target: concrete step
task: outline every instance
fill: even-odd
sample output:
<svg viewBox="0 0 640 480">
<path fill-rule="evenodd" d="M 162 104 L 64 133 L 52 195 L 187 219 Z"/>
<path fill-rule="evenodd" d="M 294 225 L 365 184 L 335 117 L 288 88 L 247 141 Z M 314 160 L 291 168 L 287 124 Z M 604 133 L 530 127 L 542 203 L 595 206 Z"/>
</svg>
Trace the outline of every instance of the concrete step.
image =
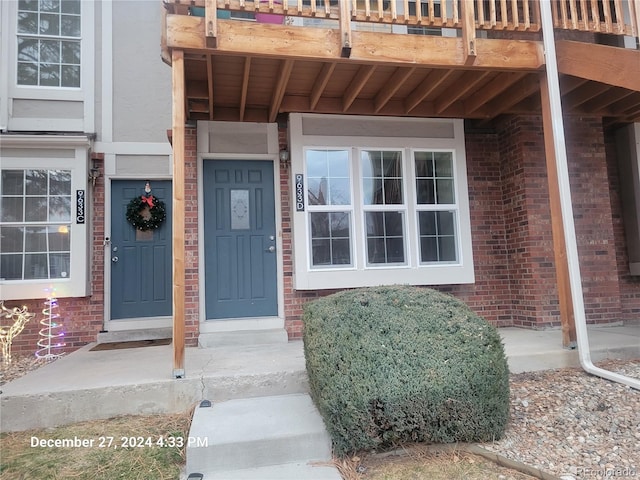
<svg viewBox="0 0 640 480">
<path fill-rule="evenodd" d="M 331 443 L 323 421 L 308 394 L 293 394 L 232 400 L 208 406 L 200 406 L 195 409 L 189 437 L 192 441 L 187 447 L 187 474 L 197 472 L 220 476 L 222 472 L 244 470 L 279 465 L 290 465 L 282 469 L 294 468 L 290 464 L 314 462 L 326 462 L 331 460 Z"/>
<path fill-rule="evenodd" d="M 198 343 L 201 348 L 213 348 L 218 347 L 241 346 L 280 344 L 288 343 L 288 336 L 286 330 L 283 328 L 275 328 L 271 329 L 244 330 L 230 331 L 222 331 L 200 334 L 198 338 Z"/>
<path fill-rule="evenodd" d="M 327 463 L 305 463 L 299 462 L 295 463 L 239 470 L 223 471 L 207 474 L 203 474 L 202 480 L 342 480 L 342 477 L 335 467 Z M 198 477 L 192 477 L 193 480 Z"/>
<path fill-rule="evenodd" d="M 97 343 L 102 343 L 125 342 L 130 341 L 153 340 L 171 338 L 173 334 L 171 327 L 166 328 L 155 328 L 130 330 L 100 332 L 97 336 Z"/>
</svg>

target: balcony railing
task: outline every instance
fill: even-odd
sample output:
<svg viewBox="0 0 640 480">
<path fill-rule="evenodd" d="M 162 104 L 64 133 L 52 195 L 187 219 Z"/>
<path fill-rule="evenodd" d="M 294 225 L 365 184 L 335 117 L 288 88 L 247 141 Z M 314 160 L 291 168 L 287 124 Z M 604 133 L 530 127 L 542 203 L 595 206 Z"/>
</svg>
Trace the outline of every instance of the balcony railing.
<svg viewBox="0 0 640 480">
<path fill-rule="evenodd" d="M 465 24 L 465 15 L 472 19 L 473 28 L 478 30 L 538 32 L 540 28 L 539 0 L 394 0 L 313 0 L 164 0 L 171 13 L 195 14 L 205 16 L 207 10 L 245 13 L 251 15 L 280 15 L 291 18 L 296 17 L 341 21 L 348 17 L 349 22 L 416 27 L 447 28 L 462 29 Z M 552 0 L 554 26 L 561 29 L 639 37 L 640 0 Z M 224 16 L 214 14 L 212 18 Z"/>
</svg>

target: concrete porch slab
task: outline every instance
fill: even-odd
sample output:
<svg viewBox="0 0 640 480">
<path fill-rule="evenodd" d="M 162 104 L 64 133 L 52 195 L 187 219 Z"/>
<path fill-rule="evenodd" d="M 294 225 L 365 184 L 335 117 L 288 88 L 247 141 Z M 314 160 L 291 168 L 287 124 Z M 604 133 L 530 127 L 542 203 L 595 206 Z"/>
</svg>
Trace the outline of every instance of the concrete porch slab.
<svg viewBox="0 0 640 480">
<path fill-rule="evenodd" d="M 207 349 L 187 348 L 185 356 L 185 378 L 176 380 L 172 376 L 172 345 L 132 349 L 89 352 L 92 344 L 3 386 L 0 395 L 0 430 L 4 432 L 56 426 L 85 420 L 100 419 L 129 414 L 174 413 L 185 411 L 204 399 L 219 402 L 232 399 L 308 392 L 308 380 L 306 375 L 302 341 L 281 344 Z M 560 330 L 535 331 L 517 328 L 502 328 L 501 332 L 511 371 L 515 373 L 579 365 L 577 352 L 562 348 Z M 640 326 L 617 326 L 613 327 L 589 327 L 592 361 L 608 358 L 640 358 Z"/>
</svg>

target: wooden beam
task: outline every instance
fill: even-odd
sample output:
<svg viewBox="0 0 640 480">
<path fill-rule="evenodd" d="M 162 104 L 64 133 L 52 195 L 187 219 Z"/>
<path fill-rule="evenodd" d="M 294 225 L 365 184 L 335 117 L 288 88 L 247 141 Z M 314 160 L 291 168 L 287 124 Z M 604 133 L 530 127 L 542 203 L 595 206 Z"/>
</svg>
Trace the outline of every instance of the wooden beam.
<svg viewBox="0 0 640 480">
<path fill-rule="evenodd" d="M 562 331 L 562 341 L 564 347 L 575 346 L 576 338 L 576 331 L 568 263 L 566 243 L 564 231 L 557 171 L 557 167 L 554 144 L 554 130 L 552 124 L 552 114 L 548 83 L 546 74 L 540 74 L 540 86 L 544 139 L 551 214 L 552 233 L 554 250 L 559 302 Z"/>
<path fill-rule="evenodd" d="M 565 95 L 563 95 L 562 100 L 563 107 L 569 110 L 576 108 L 586 102 L 597 97 L 602 94 L 606 93 L 612 87 L 603 83 L 588 82 L 590 83 Z"/>
<path fill-rule="evenodd" d="M 415 66 L 410 68 L 398 68 L 382 89 L 376 95 L 374 103 L 375 107 L 375 113 L 380 111 L 397 91 L 416 70 Z"/>
<path fill-rule="evenodd" d="M 471 114 L 503 92 L 508 88 L 523 78 L 527 74 L 519 72 L 513 72 L 511 73 L 504 74 L 487 85 L 480 91 L 473 95 L 473 97 L 465 101 L 465 110 L 469 116 Z"/>
<path fill-rule="evenodd" d="M 472 72 L 468 75 L 465 75 L 453 83 L 435 104 L 436 111 L 439 115 L 455 102 L 461 98 L 468 92 L 474 89 L 478 85 L 484 81 L 487 77 L 493 73 L 492 71 L 485 71 L 481 72 Z"/>
<path fill-rule="evenodd" d="M 159 4 L 161 11 L 161 57 L 162 61 L 168 65 L 171 65 L 171 55 L 167 46 L 167 6 L 163 4 Z"/>
<path fill-rule="evenodd" d="M 352 49 L 350 59 L 340 59 L 341 40 L 338 29 L 304 28 L 227 20 L 219 20 L 217 53 L 238 54 L 267 57 L 340 61 L 356 60 L 362 63 L 376 63 L 393 66 L 404 64 L 421 65 L 437 68 L 464 67 L 466 59 L 461 38 L 384 34 L 374 32 L 352 31 Z M 545 65 L 541 41 L 530 41 L 478 38 L 476 42 L 477 57 L 473 68 L 486 69 L 537 71 Z M 191 16 L 167 15 L 167 47 L 188 50 L 205 50 L 204 19 Z"/>
<path fill-rule="evenodd" d="M 562 40 L 556 42 L 558 72 L 611 85 L 625 88 L 636 91 L 640 91 L 640 51 L 595 44 Z M 602 3 L 608 6 L 608 1 Z"/>
<path fill-rule="evenodd" d="M 432 70 L 424 79 L 406 98 L 404 103 L 405 109 L 405 114 L 409 114 L 413 110 L 431 93 L 450 77 L 454 72 L 450 70 L 447 71 L 443 70 Z"/>
<path fill-rule="evenodd" d="M 377 67 L 370 65 L 360 67 L 354 78 L 346 89 L 342 98 L 343 104 L 343 112 L 347 111 L 360 92 L 374 72 Z"/>
<path fill-rule="evenodd" d="M 351 54 L 352 41 L 351 26 L 347 0 L 339 0 L 340 6 L 340 17 L 339 22 L 341 41 L 341 52 L 340 56 L 343 58 L 349 58 Z"/>
<path fill-rule="evenodd" d="M 173 157 L 173 186 L 172 242 L 173 270 L 173 378 L 184 378 L 185 334 L 185 202 L 185 166 L 185 87 L 184 54 L 183 50 L 173 49 L 172 54 L 172 103 Z"/>
<path fill-rule="evenodd" d="M 250 73 L 251 61 L 251 57 L 245 57 L 242 79 L 241 94 L 239 112 L 239 119 L 241 122 L 245 120 L 244 119 L 246 108 L 246 104 L 248 92 L 248 86 Z"/>
<path fill-rule="evenodd" d="M 208 102 L 209 120 L 213 120 L 214 109 L 213 88 L 214 88 L 213 83 L 213 77 L 214 71 L 213 73 L 212 56 L 207 54 L 207 80 Z"/>
<path fill-rule="evenodd" d="M 464 61 L 464 65 L 472 65 L 475 63 L 477 55 L 476 48 L 476 28 L 474 14 L 473 2 L 463 0 L 461 3 L 462 25 L 462 37 Z M 483 11 L 481 2 L 478 2 L 478 8 L 479 20 Z M 478 23 L 483 23 L 481 19 Z"/>
<path fill-rule="evenodd" d="M 281 68 L 278 77 L 278 81 L 275 88 L 269 112 L 269 122 L 275 122 L 278 113 L 285 93 L 287 84 L 293 67 L 294 61 L 292 60 L 284 60 L 281 65 Z"/>
<path fill-rule="evenodd" d="M 206 32 L 206 46 L 209 48 L 216 48 L 217 44 L 217 4 L 216 0 L 205 0 L 205 10 Z"/>
<path fill-rule="evenodd" d="M 477 112 L 482 112 L 486 118 L 494 118 L 500 114 L 507 111 L 512 107 L 533 94 L 539 89 L 539 82 L 535 75 L 530 75 L 521 81 L 515 84 L 508 89 L 504 91 L 496 98 L 477 110 Z"/>
<path fill-rule="evenodd" d="M 334 70 L 335 70 L 336 65 L 335 61 L 330 63 L 324 63 L 320 73 L 317 77 L 312 89 L 310 97 L 310 109 L 313 110 L 316 106 L 329 81 Z"/>
</svg>

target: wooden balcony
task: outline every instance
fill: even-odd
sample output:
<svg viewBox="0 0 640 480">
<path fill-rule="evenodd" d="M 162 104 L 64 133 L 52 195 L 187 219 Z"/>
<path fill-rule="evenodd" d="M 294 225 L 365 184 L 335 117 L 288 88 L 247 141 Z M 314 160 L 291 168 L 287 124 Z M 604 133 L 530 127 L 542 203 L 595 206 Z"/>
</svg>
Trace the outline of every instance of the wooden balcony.
<svg viewBox="0 0 640 480">
<path fill-rule="evenodd" d="M 187 120 L 275 121 L 280 113 L 296 112 L 427 117 L 451 117 L 473 119 L 481 126 L 503 114 L 540 112 L 540 76 L 545 67 L 538 0 L 467 0 L 463 1 L 409 0 L 296 0 L 165 0 L 163 5 L 162 56 L 170 64 L 173 50 L 184 52 L 185 110 Z M 640 0 L 552 0 L 563 107 L 567 114 L 601 116 L 610 124 L 640 121 L 640 52 L 637 47 L 640 18 Z"/>
</svg>

